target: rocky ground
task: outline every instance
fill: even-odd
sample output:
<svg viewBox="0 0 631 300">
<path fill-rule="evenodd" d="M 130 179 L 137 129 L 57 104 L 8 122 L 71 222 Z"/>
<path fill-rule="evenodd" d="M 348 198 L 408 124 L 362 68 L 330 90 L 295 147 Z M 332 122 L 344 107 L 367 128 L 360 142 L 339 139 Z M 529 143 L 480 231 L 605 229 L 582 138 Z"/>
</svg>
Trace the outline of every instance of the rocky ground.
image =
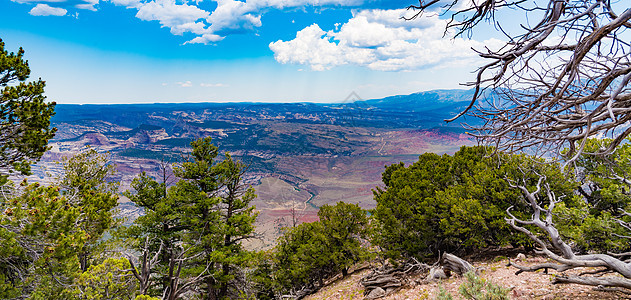
<svg viewBox="0 0 631 300">
<path fill-rule="evenodd" d="M 510 290 L 510 299 L 572 299 L 576 300 L 589 299 L 631 299 L 631 295 L 620 292 L 610 291 L 598 291 L 592 287 L 572 284 L 562 285 L 551 285 L 551 279 L 556 272 L 552 271 L 547 275 L 540 272 L 515 274 L 517 269 L 506 266 L 509 260 L 505 257 L 499 256 L 493 259 L 485 259 L 471 262 L 478 270 L 479 276 Z M 458 275 L 441 281 L 426 282 L 420 277 L 411 279 L 411 284 L 381 299 L 388 300 L 400 300 L 435 299 L 441 286 L 453 295 L 455 299 L 463 299 L 458 293 L 458 288 L 466 280 Z M 361 278 L 370 271 L 364 270 L 340 279 L 322 289 L 317 293 L 306 298 L 308 300 L 330 299 L 337 300 L 364 299 L 363 288 L 359 282 Z M 546 258 L 529 256 L 519 264 L 526 265 L 533 265 L 547 261 Z M 573 273 L 579 273 L 579 270 L 574 270 Z"/>
</svg>

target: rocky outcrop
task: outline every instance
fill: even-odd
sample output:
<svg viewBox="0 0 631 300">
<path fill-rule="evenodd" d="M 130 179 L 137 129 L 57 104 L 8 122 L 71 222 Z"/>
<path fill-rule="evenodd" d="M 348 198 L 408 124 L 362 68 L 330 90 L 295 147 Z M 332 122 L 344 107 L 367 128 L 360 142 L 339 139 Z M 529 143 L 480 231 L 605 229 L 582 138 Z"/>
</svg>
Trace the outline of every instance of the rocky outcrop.
<svg viewBox="0 0 631 300">
<path fill-rule="evenodd" d="M 137 131 L 134 135 L 130 137 L 127 141 L 136 144 L 149 144 L 154 143 L 159 140 L 165 139 L 169 137 L 165 130 L 166 129 L 161 128 L 156 130 L 144 130 L 142 129 Z"/>
<path fill-rule="evenodd" d="M 96 146 L 103 146 L 112 144 L 108 138 L 104 135 L 101 133 L 87 133 L 83 135 L 83 136 L 80 140 L 83 144 L 87 145 Z"/>
</svg>

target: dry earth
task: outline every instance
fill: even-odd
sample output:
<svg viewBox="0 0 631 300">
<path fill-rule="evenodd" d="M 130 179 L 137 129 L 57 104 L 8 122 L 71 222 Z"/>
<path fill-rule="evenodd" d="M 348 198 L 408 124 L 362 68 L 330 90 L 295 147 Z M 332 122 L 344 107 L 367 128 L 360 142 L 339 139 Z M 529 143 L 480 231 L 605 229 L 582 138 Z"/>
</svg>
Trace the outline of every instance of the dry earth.
<svg viewBox="0 0 631 300">
<path fill-rule="evenodd" d="M 576 300 L 597 299 L 631 299 L 630 295 L 619 292 L 609 291 L 598 291 L 591 287 L 573 284 L 559 285 L 551 285 L 551 279 L 556 272 L 552 271 L 547 275 L 542 272 L 514 274 L 517 269 L 506 266 L 509 260 L 501 256 L 495 259 L 472 262 L 478 270 L 481 277 L 499 285 L 511 289 L 509 294 L 511 299 L 572 299 Z M 413 278 L 412 284 L 401 289 L 396 292 L 381 299 L 386 300 L 406 300 L 435 299 L 441 286 L 453 295 L 455 299 L 462 299 L 458 293 L 458 288 L 466 280 L 459 276 L 454 276 L 446 280 L 426 283 L 421 277 Z M 362 276 L 368 273 L 368 269 L 350 275 L 334 282 L 313 295 L 306 297 L 305 300 L 318 300 L 322 299 L 339 300 L 364 299 L 363 288 L 359 282 Z M 544 257 L 529 257 L 524 261 L 519 263 L 523 265 L 532 265 L 548 261 Z M 581 272 L 575 269 L 575 273 Z"/>
</svg>

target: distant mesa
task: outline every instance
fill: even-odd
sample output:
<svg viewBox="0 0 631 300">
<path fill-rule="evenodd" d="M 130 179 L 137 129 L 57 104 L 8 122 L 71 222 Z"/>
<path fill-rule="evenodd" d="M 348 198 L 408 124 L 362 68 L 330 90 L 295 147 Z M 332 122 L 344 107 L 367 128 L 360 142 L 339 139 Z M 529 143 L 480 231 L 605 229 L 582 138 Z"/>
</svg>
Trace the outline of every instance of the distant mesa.
<svg viewBox="0 0 631 300">
<path fill-rule="evenodd" d="M 104 134 L 96 132 L 91 132 L 89 133 L 85 133 L 80 139 L 81 142 L 86 145 L 103 146 L 109 145 L 113 143 L 104 135 Z"/>
<path fill-rule="evenodd" d="M 159 126 L 144 124 L 142 124 L 136 128 L 132 131 L 133 135 L 126 141 L 138 144 L 147 144 L 154 143 L 160 140 L 169 138 L 167 133 L 166 133 L 165 129 Z"/>
</svg>

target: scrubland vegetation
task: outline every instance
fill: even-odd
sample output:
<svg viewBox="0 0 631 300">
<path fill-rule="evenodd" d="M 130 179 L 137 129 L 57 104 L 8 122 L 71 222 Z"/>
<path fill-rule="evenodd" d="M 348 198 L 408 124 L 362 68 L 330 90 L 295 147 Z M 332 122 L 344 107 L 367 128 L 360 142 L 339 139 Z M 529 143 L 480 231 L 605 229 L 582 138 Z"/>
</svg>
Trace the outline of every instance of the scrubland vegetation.
<svg viewBox="0 0 631 300">
<path fill-rule="evenodd" d="M 63 162 L 64 174 L 55 185 L 43 186 L 36 183 L 8 181 L 3 187 L 1 267 L 3 283 L 1 293 L 2 298 L 65 299 L 224 299 L 274 299 L 285 295 L 304 296 L 316 291 L 330 279 L 364 262 L 399 264 L 408 260 L 433 261 L 443 252 L 466 255 L 492 247 L 542 248 L 531 237 L 512 228 L 506 220 L 508 211 L 517 218 L 527 220 L 532 212 L 516 183 L 533 192 L 545 177 L 550 192 L 565 198 L 554 207 L 553 223 L 577 254 L 598 251 L 629 252 L 630 245 L 625 234 L 628 218 L 623 210 L 629 205 L 626 183 L 616 179 L 627 171 L 628 164 L 622 163 L 615 168 L 608 168 L 597 158 L 586 157 L 577 163 L 578 176 L 570 176 L 553 163 L 546 163 L 524 155 L 490 154 L 491 147 L 463 147 L 453 155 L 424 154 L 412 165 L 395 164 L 387 167 L 383 174 L 384 187 L 374 189 L 377 207 L 369 212 L 344 202 L 319 208 L 319 221 L 285 228 L 274 249 L 259 252 L 244 248 L 241 242 L 254 237 L 255 208 L 249 204 L 255 192 L 242 182 L 246 166 L 219 151 L 208 138 L 192 142 L 192 155 L 173 170 L 178 179 L 168 187 L 164 178 L 155 179 L 140 173 L 125 195 L 145 212 L 129 226 L 121 226 L 122 220 L 116 217 L 117 184 L 109 180 L 114 171 L 106 156 L 91 149 Z M 627 161 L 630 154 L 628 146 L 624 145 L 609 159 Z M 548 244 L 545 233 L 526 223 L 527 229 Z M 588 147 L 600 147 L 603 142 L 593 140 Z"/>
<path fill-rule="evenodd" d="M 209 137 L 191 141 L 191 154 L 173 167 L 173 179 L 165 167 L 162 178 L 152 178 L 141 172 L 124 195 L 145 212 L 128 227 L 117 215 L 118 183 L 112 180 L 115 170 L 105 154 L 89 149 L 62 162 L 64 173 L 48 187 L 16 178 L 30 173 L 30 165 L 41 157 L 55 131 L 49 127 L 55 104 L 45 102 L 43 81 L 27 82 L 30 71 L 21 51 L 9 53 L 0 41 L 0 282 L 0 299 L 261 299 L 300 298 L 318 290 L 332 278 L 366 262 L 404 277 L 411 266 L 422 269 L 437 259 L 460 263 L 458 273 L 467 277 L 459 292 L 465 299 L 505 299 L 507 290 L 476 277 L 470 265 L 444 253 L 467 255 L 491 248 L 523 247 L 546 256 L 552 260 L 531 266 L 509 262 L 519 273 L 553 269 L 559 272 L 588 267 L 590 272 L 552 276 L 552 283 L 575 283 L 606 288 L 631 289 L 631 214 L 630 199 L 631 145 L 628 140 L 630 66 L 628 60 L 628 43 L 620 41 L 616 33 L 630 27 L 631 9 L 617 14 L 609 1 L 550 1 L 549 5 L 531 9 L 545 12 L 542 21 L 499 51 L 482 54 L 491 62 L 479 71 L 470 108 L 483 97 L 484 85 L 491 81 L 496 96 L 515 106 L 480 106 L 472 114 L 486 120 L 477 137 L 498 147 L 463 147 L 453 155 L 422 154 L 412 165 L 396 164 L 385 167 L 382 187 L 374 187 L 375 209 L 366 211 L 351 203 L 321 206 L 318 221 L 286 227 L 272 250 L 260 251 L 244 248 L 242 241 L 255 238 L 254 223 L 258 214 L 250 202 L 256 197 L 252 188 L 243 182 L 247 166 L 215 146 Z M 473 6 L 478 11 L 448 24 L 464 33 L 501 6 L 517 6 L 523 1 L 507 4 L 490 0 Z M 558 162 L 499 150 L 562 151 Z M 528 64 L 549 53 L 559 55 L 558 65 L 543 70 Z M 558 25 L 563 34 L 576 34 L 576 45 L 567 45 L 550 35 Z M 419 2 L 419 14 L 439 1 Z M 592 139 L 596 133 L 611 134 L 613 139 Z M 511 90 L 511 84 L 526 78 L 519 90 Z M 437 298 L 449 300 L 452 296 L 441 291 Z M 555 44 L 539 47 L 549 37 Z M 615 50 L 601 53 L 601 44 Z"/>
</svg>

